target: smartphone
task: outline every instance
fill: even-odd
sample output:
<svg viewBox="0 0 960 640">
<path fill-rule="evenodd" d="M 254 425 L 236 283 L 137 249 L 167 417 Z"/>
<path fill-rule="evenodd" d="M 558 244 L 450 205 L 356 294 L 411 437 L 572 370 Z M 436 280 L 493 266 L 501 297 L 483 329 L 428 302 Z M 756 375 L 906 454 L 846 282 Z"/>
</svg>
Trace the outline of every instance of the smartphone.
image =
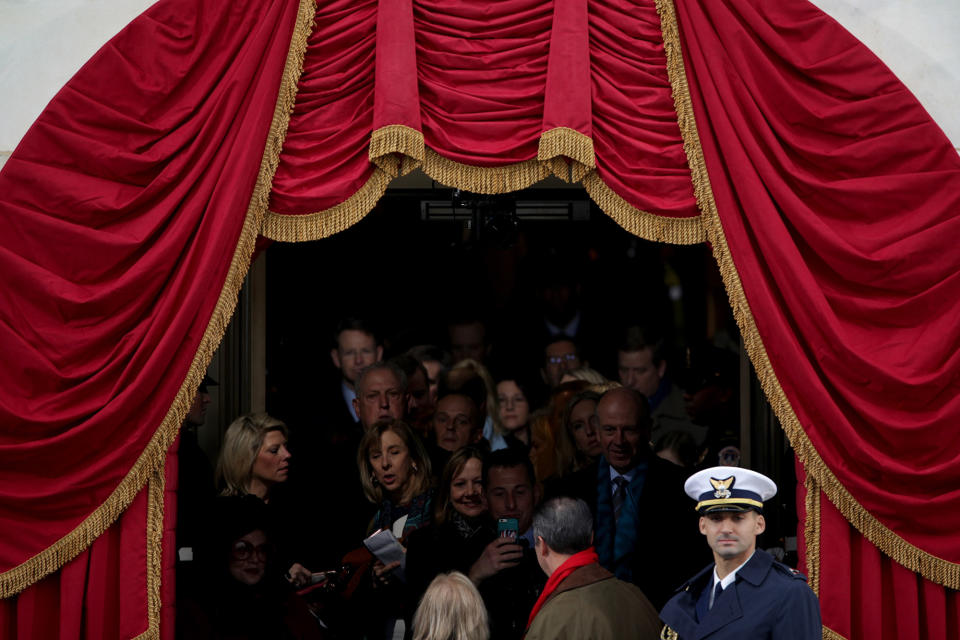
<svg viewBox="0 0 960 640">
<path fill-rule="evenodd" d="M 519 524 L 517 518 L 500 518 L 498 521 L 498 536 L 509 538 L 515 541 L 519 538 Z"/>
</svg>

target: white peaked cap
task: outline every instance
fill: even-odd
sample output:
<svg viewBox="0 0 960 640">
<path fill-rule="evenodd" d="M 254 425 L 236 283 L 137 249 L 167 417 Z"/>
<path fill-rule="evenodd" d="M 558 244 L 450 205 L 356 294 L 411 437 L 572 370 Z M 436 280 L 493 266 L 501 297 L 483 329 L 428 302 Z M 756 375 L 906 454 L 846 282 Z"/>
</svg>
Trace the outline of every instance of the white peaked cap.
<svg viewBox="0 0 960 640">
<path fill-rule="evenodd" d="M 762 512 L 763 502 L 773 497 L 777 491 L 776 484 L 767 476 L 751 470 L 737 467 L 717 466 L 697 472 L 689 477 L 685 483 L 684 488 L 688 496 L 697 501 L 696 510 L 702 514 L 714 511 L 742 511 L 750 509 Z"/>
</svg>

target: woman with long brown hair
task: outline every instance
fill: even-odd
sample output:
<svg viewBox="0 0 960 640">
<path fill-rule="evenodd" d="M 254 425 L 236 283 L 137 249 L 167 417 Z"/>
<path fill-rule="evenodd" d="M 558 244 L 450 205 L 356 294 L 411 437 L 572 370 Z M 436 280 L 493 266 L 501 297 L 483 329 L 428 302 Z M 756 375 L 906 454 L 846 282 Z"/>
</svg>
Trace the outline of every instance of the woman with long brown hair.
<svg viewBox="0 0 960 640">
<path fill-rule="evenodd" d="M 434 521 L 433 525 L 412 535 L 408 542 L 407 567 L 408 582 L 415 601 L 436 575 L 455 570 L 467 574 L 471 566 L 495 535 L 494 527 L 488 516 L 486 500 L 483 489 L 483 465 L 485 454 L 481 448 L 469 446 L 458 450 L 451 457 L 443 471 L 438 489 Z"/>
</svg>

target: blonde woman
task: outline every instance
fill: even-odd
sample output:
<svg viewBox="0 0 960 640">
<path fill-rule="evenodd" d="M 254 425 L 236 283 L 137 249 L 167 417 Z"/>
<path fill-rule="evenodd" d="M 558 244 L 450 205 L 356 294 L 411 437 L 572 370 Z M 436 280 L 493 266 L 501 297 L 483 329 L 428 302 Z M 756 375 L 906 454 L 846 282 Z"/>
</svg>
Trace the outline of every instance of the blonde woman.
<svg viewBox="0 0 960 640">
<path fill-rule="evenodd" d="M 370 532 L 382 529 L 389 529 L 398 540 L 405 541 L 406 536 L 417 530 L 430 525 L 433 519 L 433 494 L 430 460 L 422 444 L 407 424 L 393 419 L 375 422 L 364 435 L 358 448 L 357 461 L 360 470 L 361 482 L 367 499 L 380 507 L 372 520 Z M 402 589 L 395 579 L 394 571 L 402 565 L 401 561 L 385 564 L 378 559 L 372 563 L 373 591 L 365 600 L 367 637 L 379 636 L 387 628 L 386 637 L 402 636 L 407 625 L 403 615 L 406 609 Z"/>
<path fill-rule="evenodd" d="M 413 640 L 489 640 L 488 616 L 484 604 L 479 593 L 473 584 L 464 574 L 457 572 L 437 576 L 430 585 L 423 597 L 413 619 Z"/>
<path fill-rule="evenodd" d="M 447 375 L 447 382 L 450 389 L 460 389 L 469 378 L 476 376 L 483 382 L 486 393 L 486 397 L 483 409 L 486 415 L 483 427 L 483 436 L 489 443 L 492 450 L 506 448 L 507 443 L 503 438 L 508 434 L 501 420 L 497 389 L 490 371 L 481 363 L 472 359 L 466 359 L 459 362 L 451 368 Z"/>
<path fill-rule="evenodd" d="M 589 367 L 581 367 L 565 372 L 559 382 L 564 383 L 579 380 L 587 382 L 593 385 L 601 385 L 609 382 L 607 378 L 597 371 Z"/>
<path fill-rule="evenodd" d="M 288 508 L 276 505 L 273 499 L 276 487 L 288 480 L 291 455 L 287 448 L 288 428 L 283 422 L 265 413 L 243 415 L 233 421 L 227 429 L 217 463 L 216 474 L 221 496 L 255 496 L 268 506 L 268 514 L 275 533 L 274 537 L 284 566 L 289 567 L 286 577 L 297 586 L 304 586 L 309 583 L 312 573 L 301 564 L 292 560 L 297 554 L 292 544 L 295 516 Z"/>
<path fill-rule="evenodd" d="M 287 449 L 288 429 L 283 422 L 264 413 L 243 415 L 232 422 L 227 430 L 217 464 L 216 474 L 221 496 L 257 495 L 264 503 L 270 503 L 272 488 L 287 480 L 291 455 Z"/>
<path fill-rule="evenodd" d="M 371 527 L 371 532 L 381 528 L 391 529 L 398 539 L 402 539 L 412 531 L 428 525 L 432 522 L 433 491 L 431 484 L 430 460 L 421 442 L 403 421 L 385 420 L 375 423 L 364 435 L 359 446 L 357 459 L 364 493 L 369 501 L 379 506 Z"/>
</svg>

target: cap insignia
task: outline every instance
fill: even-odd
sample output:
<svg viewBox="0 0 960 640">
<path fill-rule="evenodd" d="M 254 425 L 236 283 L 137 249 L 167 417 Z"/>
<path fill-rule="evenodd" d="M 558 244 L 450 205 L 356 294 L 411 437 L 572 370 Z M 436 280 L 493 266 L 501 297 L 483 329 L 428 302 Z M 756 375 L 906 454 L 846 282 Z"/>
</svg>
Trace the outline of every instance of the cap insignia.
<svg viewBox="0 0 960 640">
<path fill-rule="evenodd" d="M 711 477 L 710 482 L 715 490 L 714 495 L 717 499 L 724 499 L 729 498 L 732 494 L 730 490 L 734 484 L 735 480 L 735 476 L 732 475 L 724 480 L 719 480 Z"/>
</svg>

